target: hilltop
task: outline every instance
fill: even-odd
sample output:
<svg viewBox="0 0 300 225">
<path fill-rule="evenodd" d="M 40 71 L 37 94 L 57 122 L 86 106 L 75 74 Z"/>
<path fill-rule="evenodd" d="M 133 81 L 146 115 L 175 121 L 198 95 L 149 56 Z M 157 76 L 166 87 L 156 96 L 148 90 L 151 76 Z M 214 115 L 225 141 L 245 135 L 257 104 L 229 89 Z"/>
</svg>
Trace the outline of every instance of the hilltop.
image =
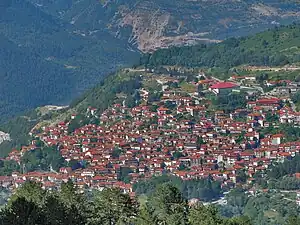
<svg viewBox="0 0 300 225">
<path fill-rule="evenodd" d="M 300 30 L 300 24 L 293 24 L 293 25 L 277 27 L 273 29 L 250 36 L 238 38 L 230 38 L 221 43 L 212 45 L 206 45 L 202 44 L 193 46 L 179 47 L 173 47 L 166 49 L 161 49 L 156 51 L 152 54 L 145 54 L 140 63 L 149 67 L 170 66 L 197 67 L 211 68 L 216 67 L 229 69 L 235 67 L 243 65 L 258 66 L 283 66 L 289 64 L 298 63 L 300 60 L 300 48 L 299 44 Z"/>
</svg>

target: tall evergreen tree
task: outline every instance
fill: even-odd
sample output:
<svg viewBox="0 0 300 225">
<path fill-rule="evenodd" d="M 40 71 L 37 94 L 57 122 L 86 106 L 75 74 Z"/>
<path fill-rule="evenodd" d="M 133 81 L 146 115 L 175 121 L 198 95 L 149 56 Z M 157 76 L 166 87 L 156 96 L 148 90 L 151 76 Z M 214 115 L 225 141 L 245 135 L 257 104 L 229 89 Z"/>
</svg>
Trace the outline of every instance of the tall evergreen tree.
<svg viewBox="0 0 300 225">
<path fill-rule="evenodd" d="M 31 181 L 26 181 L 21 187 L 17 189 L 16 193 L 12 196 L 8 204 L 10 205 L 11 204 L 16 200 L 20 198 L 24 198 L 26 201 L 35 203 L 35 204 L 40 206 L 43 205 L 45 199 L 46 193 L 46 191 L 42 189 L 41 185 L 42 184 Z"/>
<path fill-rule="evenodd" d="M 114 225 L 117 224 L 130 224 L 136 216 L 138 211 L 138 203 L 127 194 L 122 193 L 120 189 L 114 188 L 107 188 L 100 192 L 95 196 L 93 217 L 91 223 L 92 224 Z"/>
<path fill-rule="evenodd" d="M 158 187 L 154 193 L 150 196 L 148 205 L 153 212 L 153 216 L 157 218 L 159 224 L 174 225 L 180 225 L 187 224 L 187 210 L 188 208 L 187 201 L 183 199 L 181 192 L 177 188 L 170 184 L 166 183 Z"/>
<path fill-rule="evenodd" d="M 65 183 L 62 183 L 60 192 L 59 193 L 59 199 L 62 203 L 67 209 L 68 222 L 69 221 L 73 221 L 77 223 L 75 224 L 85 224 L 87 218 L 89 214 L 88 203 L 84 195 L 77 192 L 76 188 L 75 188 L 73 183 L 71 180 L 67 180 L 69 181 Z"/>
<path fill-rule="evenodd" d="M 5 208 L 5 209 L 2 213 L 2 214 L 0 222 L 1 225 L 40 225 L 44 224 L 44 218 L 43 218 L 41 209 L 37 204 L 32 201 L 28 201 L 25 197 L 19 197 L 12 202 L 11 202 L 10 206 Z"/>
</svg>

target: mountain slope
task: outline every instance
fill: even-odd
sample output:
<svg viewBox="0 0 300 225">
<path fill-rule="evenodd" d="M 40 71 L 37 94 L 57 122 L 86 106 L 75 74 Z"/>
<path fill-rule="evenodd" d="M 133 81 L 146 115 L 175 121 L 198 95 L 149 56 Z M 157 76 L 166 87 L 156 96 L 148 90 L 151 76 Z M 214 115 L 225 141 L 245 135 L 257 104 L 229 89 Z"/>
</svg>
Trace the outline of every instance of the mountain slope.
<svg viewBox="0 0 300 225">
<path fill-rule="evenodd" d="M 121 66 L 130 65 L 138 54 L 128 50 L 127 44 L 120 42 L 104 32 L 102 40 L 93 36 L 85 37 L 79 34 L 76 34 L 71 26 L 43 12 L 37 7 L 26 1 L 6 0 L 0 4 L 1 13 L 0 18 L 0 81 L 1 79 L 0 90 L 1 97 L 0 106 L 0 122 L 9 117 L 28 109 L 34 108 L 40 105 L 49 104 L 65 104 L 69 102 L 71 98 L 77 95 L 96 82 L 101 80 L 103 75 Z"/>
<path fill-rule="evenodd" d="M 274 0 L 267 1 L 263 4 L 253 0 L 241 1 L 229 0 L 197 1 L 175 0 L 168 1 L 156 0 L 113 0 L 105 1 L 83 0 L 79 1 L 71 0 L 22 0 L 3 0 L 0 4 L 0 35 L 3 40 L 0 44 L 2 50 L 0 54 L 1 64 L 0 72 L 1 88 L 1 97 L 0 122 L 8 117 L 40 105 L 51 104 L 68 104 L 72 96 L 77 96 L 96 82 L 100 81 L 104 75 L 120 67 L 131 65 L 138 56 L 136 47 L 143 51 L 151 51 L 159 47 L 181 44 L 192 44 L 198 42 L 211 43 L 228 36 L 235 36 L 257 31 L 272 26 L 277 22 L 287 23 L 298 19 L 299 4 Z M 10 56 L 6 56 L 8 51 Z"/>
<path fill-rule="evenodd" d="M 157 67 L 165 65 L 176 65 L 188 67 L 218 67 L 229 68 L 245 64 L 260 65 L 270 65 L 274 66 L 300 62 L 300 47 L 299 43 L 300 33 L 300 25 L 289 25 L 259 33 L 255 35 L 236 39 L 232 38 L 218 44 L 207 45 L 197 45 L 189 47 L 175 47 L 159 50 L 151 54 L 145 54 L 140 60 L 142 65 L 152 66 Z M 36 107 L 37 103 L 32 101 L 32 95 L 39 101 L 54 103 L 48 93 L 51 85 L 56 86 L 53 90 L 54 96 L 58 99 L 62 101 L 74 94 L 72 87 L 76 85 L 74 75 L 71 70 L 53 61 L 41 60 L 38 54 L 35 59 L 28 48 L 24 51 L 13 43 L 2 36 L 0 43 L 5 47 L 0 48 L 0 68 L 6 68 L 6 72 L 0 73 L 3 81 L 0 85 L 1 103 L 2 110 L 7 107 L 6 113 L 17 109 L 8 107 L 24 107 L 28 104 L 32 107 Z M 114 100 L 116 93 L 123 92 L 129 92 L 135 89 L 136 84 L 136 77 L 140 73 L 127 70 L 121 70 L 107 76 L 104 81 L 99 82 L 94 88 L 90 89 L 74 99 L 67 111 L 71 113 L 84 110 L 89 106 L 104 109 Z M 20 86 L 14 97 L 5 94 L 16 86 Z M 20 69 L 26 64 L 33 67 L 27 66 L 27 70 Z M 44 73 L 49 73 L 49 77 L 39 76 Z M 28 80 L 28 73 L 33 80 Z M 5 66 L 4 62 L 12 62 Z M 9 82 L 12 78 L 15 82 Z M 95 79 L 90 82 L 96 83 Z M 34 94 L 39 92 L 39 96 Z M 23 76 L 17 76 L 18 73 Z"/>
<path fill-rule="evenodd" d="M 15 113 L 22 112 L 27 109 L 38 106 L 39 103 L 46 102 L 51 103 L 53 100 L 62 102 L 67 100 L 73 94 L 71 89 L 74 84 L 72 80 L 72 73 L 62 66 L 47 62 L 43 60 L 38 56 L 31 53 L 29 48 L 20 48 L 15 44 L 0 34 L 1 51 L 0 49 L 0 77 L 1 81 L 0 86 L 0 92 L 1 98 L 0 105 L 2 118 Z"/>
<path fill-rule="evenodd" d="M 282 64 L 288 61 L 281 61 L 281 58 L 296 62 L 300 62 L 300 53 L 298 41 L 300 36 L 300 25 L 291 25 L 274 29 L 244 38 L 234 39 L 230 39 L 222 43 L 208 46 L 198 45 L 191 47 L 175 47 L 167 49 L 163 49 L 155 52 L 151 55 L 146 55 L 140 60 L 148 66 L 177 65 L 189 67 L 202 67 L 219 66 L 228 68 L 238 65 L 242 63 L 265 64 L 264 56 L 269 56 L 269 62 Z M 122 97 L 132 95 L 135 89 L 139 87 L 140 83 L 139 76 L 143 70 L 123 69 L 104 77 L 106 78 L 100 82 L 95 86 L 74 99 L 71 103 L 69 107 L 58 111 L 52 111 L 48 113 L 41 113 L 40 109 L 33 110 L 25 114 L 25 116 L 21 116 L 9 121 L 5 124 L 0 126 L 0 130 L 5 132 L 11 134 L 12 142 L 6 141 L 0 145 L 0 156 L 6 155 L 14 146 L 19 146 L 26 143 L 28 132 L 35 126 L 39 127 L 45 124 L 51 124 L 63 121 L 74 113 L 84 113 L 89 106 L 97 108 L 99 112 L 103 111 L 117 99 L 121 104 L 124 99 L 116 97 L 122 92 Z M 9 48 L 17 48 L 13 43 L 6 40 L 6 46 L 13 45 Z M 270 60 L 274 58 L 279 57 L 277 62 Z M 245 60 L 243 62 L 235 59 Z M 6 86 L 1 84 L 3 89 Z M 3 39 L 0 43 L 5 43 Z M 249 58 L 245 57 L 249 54 Z M 24 88 L 23 93 L 26 94 Z"/>
<path fill-rule="evenodd" d="M 189 44 L 199 41 L 204 42 L 215 42 L 219 39 L 224 39 L 233 36 L 239 36 L 263 30 L 274 25 L 279 23 L 286 24 L 299 19 L 299 15 L 300 5 L 293 1 L 269 0 L 265 1 L 249 0 L 236 1 L 236 0 L 213 0 L 209 1 L 199 0 L 190 1 L 186 0 L 105 0 L 98 1 L 88 0 L 77 1 L 69 0 L 62 1 L 58 0 L 50 1 L 46 0 L 29 0 L 39 6 L 40 9 L 60 19 L 77 27 L 82 31 L 86 33 L 105 29 L 113 35 L 119 38 L 137 46 L 141 51 L 147 51 L 168 46 L 172 44 L 180 44 L 184 43 Z"/>
<path fill-rule="evenodd" d="M 216 67 L 229 68 L 246 64 L 246 65 L 267 66 L 282 66 L 287 64 L 300 62 L 300 47 L 299 43 L 300 33 L 300 25 L 294 25 L 284 26 L 263 32 L 252 36 L 239 38 L 232 38 L 215 45 L 198 45 L 187 47 L 174 47 L 167 49 L 162 49 L 157 51 L 152 54 L 147 54 L 141 59 L 141 63 L 148 66 L 177 65 L 191 67 Z"/>
<path fill-rule="evenodd" d="M 0 126 L 0 130 L 10 134 L 11 140 L 0 143 L 0 158 L 7 155 L 11 150 L 11 149 L 16 147 L 18 148 L 28 143 L 29 138 L 28 133 L 35 127 L 36 129 L 46 124 L 55 124 L 70 118 L 71 114 L 84 113 L 86 112 L 87 107 L 96 107 L 100 113 L 111 105 L 116 99 L 118 94 L 122 93 L 125 96 L 133 94 L 135 90 L 140 87 L 140 73 L 136 72 L 131 72 L 126 70 L 120 70 L 115 73 L 112 73 L 107 76 L 98 84 L 94 87 L 88 90 L 83 94 L 72 101 L 69 107 L 56 110 L 44 110 L 50 107 L 39 107 L 33 110 L 26 112 L 23 116 L 19 116 L 12 119 L 1 125 Z"/>
</svg>

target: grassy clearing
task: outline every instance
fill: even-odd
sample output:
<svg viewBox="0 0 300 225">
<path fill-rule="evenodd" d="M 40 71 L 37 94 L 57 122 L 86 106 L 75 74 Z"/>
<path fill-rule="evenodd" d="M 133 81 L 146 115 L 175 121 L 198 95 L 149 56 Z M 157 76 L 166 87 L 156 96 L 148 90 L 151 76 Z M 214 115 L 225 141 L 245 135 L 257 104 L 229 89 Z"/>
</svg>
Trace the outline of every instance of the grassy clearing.
<svg viewBox="0 0 300 225">
<path fill-rule="evenodd" d="M 180 85 L 181 90 L 185 92 L 192 93 L 196 91 L 196 87 L 193 85 L 186 82 L 182 82 Z"/>
</svg>

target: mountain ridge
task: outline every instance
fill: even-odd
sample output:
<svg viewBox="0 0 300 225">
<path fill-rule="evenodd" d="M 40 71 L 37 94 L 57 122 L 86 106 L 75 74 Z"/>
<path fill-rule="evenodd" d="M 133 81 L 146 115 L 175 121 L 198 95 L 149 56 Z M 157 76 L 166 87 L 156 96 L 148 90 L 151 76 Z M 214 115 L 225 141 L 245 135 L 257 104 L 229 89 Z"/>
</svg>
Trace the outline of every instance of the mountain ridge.
<svg viewBox="0 0 300 225">
<path fill-rule="evenodd" d="M 171 66 L 202 67 L 216 67 L 229 69 L 233 67 L 245 65 L 256 66 L 283 66 L 287 64 L 298 63 L 300 59 L 300 47 L 298 43 L 298 40 L 300 36 L 300 24 L 292 24 L 292 25 L 277 27 L 258 34 L 240 38 L 230 38 L 221 43 L 213 45 L 199 45 L 180 47 L 173 47 L 166 49 L 161 49 L 156 51 L 152 54 L 145 54 L 141 61 L 143 65 L 152 67 L 166 65 Z"/>
<path fill-rule="evenodd" d="M 280 23 L 286 24 L 299 19 L 299 4 L 290 1 L 286 2 L 280 1 L 265 1 L 263 2 L 250 0 L 242 1 L 237 1 L 233 0 L 227 1 L 220 0 L 212 1 L 206 1 L 198 0 L 194 1 L 176 0 L 167 1 L 157 0 L 135 1 L 137 0 L 121 0 L 117 1 L 111 0 L 94 2 L 89 0 L 84 0 L 79 3 L 69 0 L 60 5 L 60 1 L 31 0 L 32 3 L 39 4 L 41 9 L 50 14 L 67 22 L 87 30 L 104 29 L 113 35 L 136 46 L 142 51 L 151 51 L 155 49 L 183 43 L 188 44 L 199 42 L 208 42 L 223 39 L 233 36 L 239 36 L 248 34 L 254 31 L 261 31 L 274 25 Z M 192 34 L 203 34 L 202 38 L 196 37 Z M 176 38 L 173 41 L 172 37 L 176 37 L 180 39 L 179 43 Z"/>
</svg>

